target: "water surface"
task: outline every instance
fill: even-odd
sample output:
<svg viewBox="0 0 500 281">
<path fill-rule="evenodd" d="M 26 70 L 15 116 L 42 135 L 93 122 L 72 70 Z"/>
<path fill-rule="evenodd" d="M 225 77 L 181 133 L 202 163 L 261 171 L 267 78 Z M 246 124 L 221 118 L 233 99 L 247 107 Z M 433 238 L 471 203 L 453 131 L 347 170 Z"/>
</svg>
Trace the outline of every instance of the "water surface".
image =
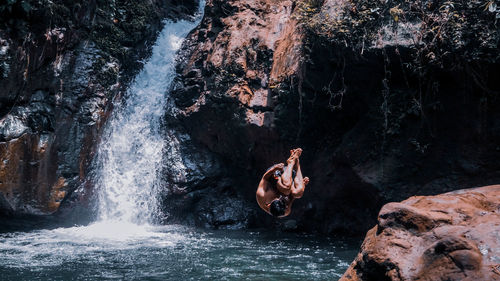
<svg viewBox="0 0 500 281">
<path fill-rule="evenodd" d="M 119 222 L 94 223 L 89 226 L 0 233 L 0 272 L 1 280 L 338 280 L 357 253 L 358 242 L 341 241 L 317 236 L 258 231 L 205 231 L 179 226 L 140 226 Z"/>
</svg>

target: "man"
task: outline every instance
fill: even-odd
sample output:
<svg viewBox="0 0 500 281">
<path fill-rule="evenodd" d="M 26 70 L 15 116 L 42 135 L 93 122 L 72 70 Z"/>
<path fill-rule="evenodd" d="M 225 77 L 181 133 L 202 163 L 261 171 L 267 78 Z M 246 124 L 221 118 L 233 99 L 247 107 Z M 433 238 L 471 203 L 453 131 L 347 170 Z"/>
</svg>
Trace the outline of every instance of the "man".
<svg viewBox="0 0 500 281">
<path fill-rule="evenodd" d="M 275 217 L 281 217 L 288 216 L 291 211 L 291 207 L 294 200 L 302 197 L 306 186 L 310 182 L 308 177 L 303 178 L 300 167 L 299 158 L 302 152 L 301 148 L 290 150 L 291 154 L 287 161 L 287 167 L 282 163 L 274 165 L 265 172 L 259 184 L 256 194 L 256 198 L 259 205 L 263 210 Z"/>
</svg>

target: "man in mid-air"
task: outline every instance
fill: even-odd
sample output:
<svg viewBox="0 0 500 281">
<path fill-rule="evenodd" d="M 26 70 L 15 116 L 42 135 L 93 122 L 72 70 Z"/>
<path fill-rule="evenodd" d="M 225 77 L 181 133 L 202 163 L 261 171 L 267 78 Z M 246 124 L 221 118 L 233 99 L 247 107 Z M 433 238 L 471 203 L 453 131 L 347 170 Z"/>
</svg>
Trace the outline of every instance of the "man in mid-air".
<svg viewBox="0 0 500 281">
<path fill-rule="evenodd" d="M 299 158 L 302 152 L 301 148 L 290 150 L 291 154 L 287 161 L 286 167 L 283 163 L 277 164 L 268 169 L 263 176 L 259 184 L 256 194 L 257 201 L 260 207 L 265 211 L 275 217 L 281 217 L 288 216 L 291 211 L 291 207 L 294 200 L 302 197 L 306 186 L 310 182 L 308 177 L 303 178 L 300 167 Z"/>
</svg>

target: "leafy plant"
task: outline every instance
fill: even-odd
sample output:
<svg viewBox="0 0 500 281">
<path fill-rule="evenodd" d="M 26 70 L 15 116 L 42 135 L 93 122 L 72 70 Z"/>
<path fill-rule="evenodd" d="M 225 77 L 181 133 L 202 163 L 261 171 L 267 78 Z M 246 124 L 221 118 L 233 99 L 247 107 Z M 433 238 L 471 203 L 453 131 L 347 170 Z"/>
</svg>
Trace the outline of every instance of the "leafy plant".
<svg viewBox="0 0 500 281">
<path fill-rule="evenodd" d="M 313 34 L 324 37 L 331 41 L 362 50 L 373 46 L 381 32 L 386 27 L 396 33 L 410 25 L 417 26 L 412 37 L 414 38 L 413 47 L 420 50 L 423 56 L 429 60 L 438 63 L 451 52 L 460 53 L 468 59 L 473 59 L 487 56 L 495 60 L 498 55 L 498 44 L 500 36 L 500 30 L 497 25 L 498 18 L 500 18 L 500 8 L 497 0 L 476 0 L 472 1 L 458 0 L 451 1 L 439 0 L 388 0 L 384 1 L 376 0 L 353 0 L 345 1 L 343 7 L 338 14 L 333 15 L 312 4 L 311 1 L 301 0 L 297 6 L 296 18 Z"/>
<path fill-rule="evenodd" d="M 23 0 L 6 0 L 6 3 L 0 5 L 0 13 L 8 12 L 9 13 L 13 12 L 13 10 L 16 6 L 20 6 L 25 13 L 27 14 L 32 10 L 32 6 L 30 2 L 31 1 Z"/>
</svg>

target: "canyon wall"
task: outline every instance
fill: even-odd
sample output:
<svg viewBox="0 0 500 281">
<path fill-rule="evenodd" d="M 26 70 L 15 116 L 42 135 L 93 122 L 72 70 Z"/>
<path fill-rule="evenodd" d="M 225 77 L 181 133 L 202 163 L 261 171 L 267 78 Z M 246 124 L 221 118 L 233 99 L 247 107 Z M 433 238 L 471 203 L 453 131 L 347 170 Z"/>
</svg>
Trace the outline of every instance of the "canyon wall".
<svg viewBox="0 0 500 281">
<path fill-rule="evenodd" d="M 418 1 L 411 3 L 368 1 L 226 1 L 212 0 L 207 2 L 205 17 L 200 27 L 191 33 L 181 52 L 178 67 L 180 76 L 171 93 L 173 108 L 165 117 L 183 136 L 179 151 L 184 151 L 189 168 L 165 172 L 166 178 L 171 179 L 171 194 L 166 200 L 166 209 L 174 221 L 209 227 L 274 227 L 291 230 L 330 233 L 363 233 L 376 222 L 376 213 L 385 202 L 402 200 L 412 195 L 435 194 L 461 188 L 491 184 L 499 181 L 499 101 L 499 34 L 496 24 L 497 11 L 478 3 L 457 0 L 451 5 L 444 1 Z M 275 221 L 260 210 L 255 202 L 255 190 L 263 172 L 274 163 L 283 162 L 293 147 L 302 147 L 304 151 L 301 161 L 303 172 L 312 179 L 303 198 L 295 202 L 291 217 Z"/>
<path fill-rule="evenodd" d="M 112 107 L 113 100 L 118 101 L 128 84 L 141 67 L 141 60 L 146 57 L 165 18 L 179 18 L 193 13 L 196 9 L 196 1 L 157 0 L 134 3 L 127 1 L 54 1 L 35 0 L 31 1 L 8 1 L 0 6 L 0 211 L 4 214 L 51 214 L 57 211 L 63 201 L 70 199 L 84 199 L 86 189 L 92 185 L 84 181 L 99 137 L 99 133 Z"/>
</svg>

